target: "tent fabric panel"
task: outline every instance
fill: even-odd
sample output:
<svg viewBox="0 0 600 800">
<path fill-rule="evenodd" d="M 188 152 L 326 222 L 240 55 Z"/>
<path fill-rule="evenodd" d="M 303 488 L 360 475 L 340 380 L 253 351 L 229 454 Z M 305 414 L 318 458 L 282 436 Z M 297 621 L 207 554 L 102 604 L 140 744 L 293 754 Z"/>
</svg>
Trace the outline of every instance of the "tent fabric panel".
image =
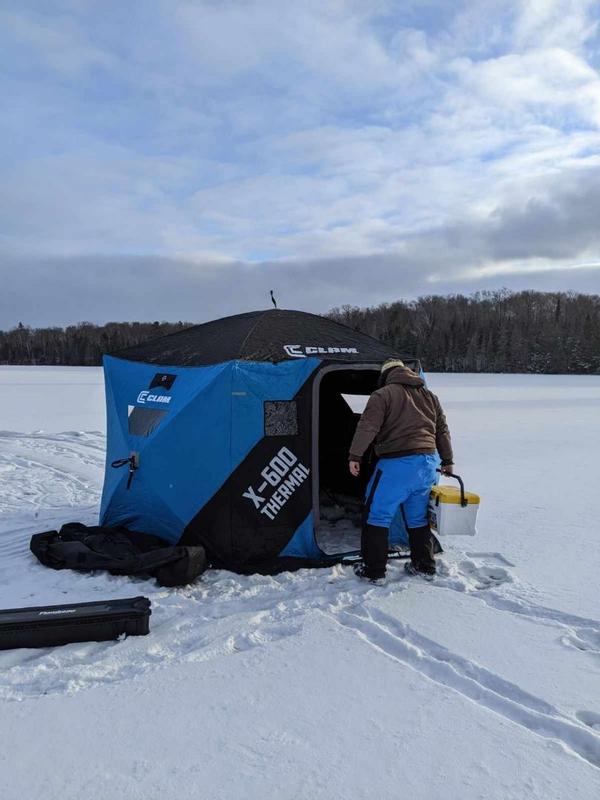
<svg viewBox="0 0 600 800">
<path fill-rule="evenodd" d="M 104 356 L 104 370 L 109 379 L 123 431 L 128 435 L 128 412 L 131 406 L 164 410 L 168 411 L 165 421 L 155 431 L 160 432 L 192 398 L 225 369 L 230 365 L 225 363 L 217 364 L 199 369 L 182 369 L 177 365 L 144 363 L 125 360 L 111 356 Z M 168 386 L 162 386 L 155 381 L 159 376 L 168 377 Z M 139 437 L 138 445 L 144 443 L 147 437 Z M 165 402 L 160 402 L 160 398 L 170 398 Z"/>
<path fill-rule="evenodd" d="M 107 454 L 100 520 L 102 525 L 121 524 L 160 536 L 170 541 L 177 541 L 185 525 L 185 490 L 178 498 L 172 491 L 177 473 L 190 471 L 181 469 L 183 453 L 187 457 L 194 442 L 194 459 L 189 470 L 198 468 L 200 449 L 198 441 L 200 429 L 197 420 L 203 418 L 197 407 L 192 410 L 196 417 L 195 424 L 188 424 L 188 430 L 175 424 L 182 412 L 184 425 L 187 418 L 185 413 L 196 397 L 202 397 L 210 386 L 216 383 L 232 366 L 226 364 L 192 370 L 182 370 L 164 363 L 158 371 L 156 366 L 107 357 L 104 361 L 107 396 Z M 150 408 L 166 411 L 165 416 L 147 437 L 128 432 L 130 413 Z M 229 400 L 230 379 L 225 377 L 218 388 L 205 394 L 205 412 L 213 421 L 218 420 L 218 410 L 225 407 L 223 400 Z M 112 461 L 128 458 L 131 452 L 139 453 L 139 466 L 128 489 L 128 470 L 126 466 L 118 469 L 111 467 Z M 220 473 L 214 459 L 207 470 L 205 456 L 203 460 L 205 472 L 217 482 L 206 489 L 213 492 L 229 470 L 228 457 Z M 204 426 L 213 437 L 218 430 L 220 438 L 228 442 L 230 434 L 230 416 L 226 414 L 222 425 Z"/>
<path fill-rule="evenodd" d="M 232 470 L 231 447 L 231 385 L 233 365 L 229 363 L 201 387 L 198 392 L 155 439 L 145 453 L 140 468 L 148 471 L 155 491 L 168 506 L 172 507 L 182 521 L 181 533 L 186 524 L 215 493 L 228 477 Z M 198 368 L 195 372 L 213 371 L 213 368 Z"/>
<path fill-rule="evenodd" d="M 312 372 L 302 362 L 281 370 L 280 366 L 267 365 L 273 381 L 260 380 L 260 370 L 241 370 L 238 386 L 245 385 L 254 390 L 240 397 L 252 404 L 256 403 L 256 392 L 270 392 L 264 399 L 293 399 L 297 405 L 299 426 L 296 435 L 262 436 L 230 474 L 218 491 L 198 512 L 185 528 L 180 544 L 203 544 L 213 564 L 244 571 L 252 564 L 275 559 L 312 509 Z M 264 432 L 264 413 L 261 397 L 250 413 L 259 429 Z M 241 414 L 234 426 L 233 439 L 239 434 L 237 423 L 244 418 Z M 274 380 L 278 373 L 289 380 Z M 291 391 L 301 383 L 293 397 Z"/>
<path fill-rule="evenodd" d="M 257 320 L 243 345 L 240 357 L 244 359 L 279 362 L 289 359 L 299 359 L 305 357 L 317 357 L 323 360 L 339 362 L 375 361 L 380 362 L 399 355 L 393 348 L 371 337 L 328 318 L 303 312 L 270 310 L 264 313 Z"/>
<path fill-rule="evenodd" d="M 265 435 L 265 401 L 289 401 L 293 399 L 307 380 L 320 365 L 319 359 L 304 359 L 298 362 L 287 362 L 276 365 L 270 363 L 236 362 L 233 368 L 231 399 L 232 431 L 231 457 L 232 469 L 239 464 Z M 309 420 L 303 420 L 302 425 L 310 424 Z"/>
<path fill-rule="evenodd" d="M 133 531 L 155 535 L 172 544 L 176 544 L 179 539 L 184 525 L 173 509 L 160 498 L 143 475 L 136 473 L 129 489 L 126 488 L 127 480 L 127 470 L 122 468 L 119 485 L 108 500 L 100 521 L 100 525 L 115 527 L 123 526 Z"/>
<path fill-rule="evenodd" d="M 319 559 L 323 557 L 323 553 L 316 543 L 314 533 L 314 522 L 312 510 L 297 529 L 285 548 L 279 553 L 279 557 L 283 558 L 287 557 L 305 559 Z"/>
<path fill-rule="evenodd" d="M 100 520 L 104 519 L 112 496 L 121 481 L 123 476 L 118 470 L 111 468 L 111 462 L 123 456 L 115 454 L 123 454 L 128 453 L 129 444 L 126 433 L 121 423 L 116 398 L 112 371 L 107 366 L 107 360 L 105 357 L 104 371 L 107 431 L 105 468 L 100 513 Z"/>
<path fill-rule="evenodd" d="M 124 349 L 114 354 L 118 357 L 132 361 L 139 361 L 151 364 L 159 364 L 168 363 L 173 365 L 189 367 L 228 362 L 239 358 L 243 343 L 257 320 L 265 312 L 256 311 L 214 320 L 148 341 L 136 346 Z"/>
</svg>

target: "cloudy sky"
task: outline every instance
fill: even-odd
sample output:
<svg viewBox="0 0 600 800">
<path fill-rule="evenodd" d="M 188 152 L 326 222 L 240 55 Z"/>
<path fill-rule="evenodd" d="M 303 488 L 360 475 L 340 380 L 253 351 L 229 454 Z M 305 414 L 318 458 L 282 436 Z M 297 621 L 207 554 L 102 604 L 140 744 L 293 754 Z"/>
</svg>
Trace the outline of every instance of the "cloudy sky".
<svg viewBox="0 0 600 800">
<path fill-rule="evenodd" d="M 600 3 L 581 0 L 187 0 L 5 0 L 0 4 L 0 88 L 4 109 L 0 119 L 0 327 L 125 319 L 182 319 L 198 321 L 268 305 L 268 289 L 274 289 L 281 306 L 320 311 L 346 303 L 363 305 L 421 295 L 503 287 L 600 291 Z"/>
</svg>

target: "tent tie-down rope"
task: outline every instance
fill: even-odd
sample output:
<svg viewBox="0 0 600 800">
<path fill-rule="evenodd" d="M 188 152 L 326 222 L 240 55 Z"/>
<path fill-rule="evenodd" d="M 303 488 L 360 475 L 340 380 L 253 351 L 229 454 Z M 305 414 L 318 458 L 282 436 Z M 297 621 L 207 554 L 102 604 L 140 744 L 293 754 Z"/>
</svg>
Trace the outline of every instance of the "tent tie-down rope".
<svg viewBox="0 0 600 800">
<path fill-rule="evenodd" d="M 132 452 L 129 457 L 116 460 L 111 463 L 111 468 L 120 468 L 126 465 L 129 465 L 129 474 L 126 489 L 130 489 L 135 471 L 139 468 L 139 454 L 136 452 Z"/>
</svg>

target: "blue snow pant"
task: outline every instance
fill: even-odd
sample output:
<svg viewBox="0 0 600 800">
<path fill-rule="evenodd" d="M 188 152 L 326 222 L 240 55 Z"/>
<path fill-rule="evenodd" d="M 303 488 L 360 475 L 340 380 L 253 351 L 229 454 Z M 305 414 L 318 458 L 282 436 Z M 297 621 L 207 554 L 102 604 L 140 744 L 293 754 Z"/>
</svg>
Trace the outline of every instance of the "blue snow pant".
<svg viewBox="0 0 600 800">
<path fill-rule="evenodd" d="M 428 525 L 427 511 L 430 492 L 437 479 L 436 471 L 440 463 L 438 455 L 419 454 L 410 456 L 379 459 L 366 490 L 367 524 L 379 527 L 389 528 L 396 513 L 401 505 L 406 528 L 417 528 Z"/>
</svg>

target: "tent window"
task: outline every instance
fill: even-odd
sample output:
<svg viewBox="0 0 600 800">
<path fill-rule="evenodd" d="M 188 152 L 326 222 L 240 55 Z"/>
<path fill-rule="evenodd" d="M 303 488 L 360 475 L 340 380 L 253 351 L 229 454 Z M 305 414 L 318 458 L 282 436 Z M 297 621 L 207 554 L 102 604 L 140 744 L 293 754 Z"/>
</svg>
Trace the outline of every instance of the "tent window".
<svg viewBox="0 0 600 800">
<path fill-rule="evenodd" d="M 298 424 L 297 405 L 295 401 L 265 401 L 264 406 L 264 422 L 265 436 L 294 436 L 298 434 Z"/>
<path fill-rule="evenodd" d="M 131 407 L 128 419 L 128 429 L 130 435 L 149 437 L 158 426 L 167 413 L 165 410 L 136 407 Z"/>
</svg>

